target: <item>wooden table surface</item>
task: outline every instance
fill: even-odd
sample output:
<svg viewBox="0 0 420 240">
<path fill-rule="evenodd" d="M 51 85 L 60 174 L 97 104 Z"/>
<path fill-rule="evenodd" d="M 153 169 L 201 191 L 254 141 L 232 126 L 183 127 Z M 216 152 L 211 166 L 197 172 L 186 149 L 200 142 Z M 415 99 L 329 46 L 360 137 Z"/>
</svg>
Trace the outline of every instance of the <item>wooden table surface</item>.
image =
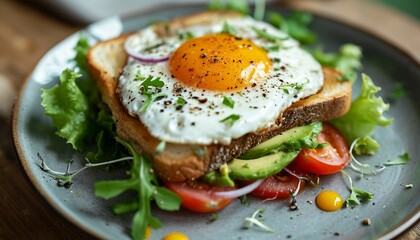
<svg viewBox="0 0 420 240">
<path fill-rule="evenodd" d="M 15 154 L 12 142 L 10 114 L 13 102 L 19 87 L 42 56 L 53 46 L 82 27 L 64 22 L 48 15 L 33 7 L 15 0 L 0 0 L 0 134 L 0 239 L 92 239 L 92 237 L 80 230 L 59 214 L 38 194 L 26 177 Z M 287 4 L 297 8 L 310 10 L 320 14 L 332 17 L 368 30 L 406 50 L 416 59 L 420 61 L 420 28 L 418 22 L 402 14 L 384 6 L 375 5 L 367 1 L 357 0 L 301 1 L 291 1 Z M 420 239 L 420 223 L 417 223 L 398 237 L 398 239 Z"/>
</svg>

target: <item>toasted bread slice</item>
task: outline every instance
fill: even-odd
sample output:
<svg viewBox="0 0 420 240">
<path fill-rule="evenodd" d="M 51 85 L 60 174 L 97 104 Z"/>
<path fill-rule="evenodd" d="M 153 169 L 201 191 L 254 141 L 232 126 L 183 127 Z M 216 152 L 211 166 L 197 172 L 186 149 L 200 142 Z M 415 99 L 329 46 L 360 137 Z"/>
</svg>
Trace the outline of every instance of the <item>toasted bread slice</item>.
<svg viewBox="0 0 420 240">
<path fill-rule="evenodd" d="M 92 76 L 97 82 L 103 100 L 110 109 L 117 128 L 117 133 L 119 137 L 128 142 L 139 152 L 144 152 L 149 155 L 158 176 L 165 181 L 182 181 L 195 179 L 202 176 L 205 172 L 219 168 L 222 164 L 240 155 L 254 146 L 290 128 L 320 121 L 324 121 L 341 116 L 349 110 L 351 102 L 351 83 L 347 81 L 336 81 L 340 73 L 332 69 L 324 68 L 324 88 L 316 94 L 295 103 L 283 112 L 277 119 L 276 126 L 256 132 L 249 133 L 233 141 L 228 145 L 217 144 L 205 145 L 166 143 L 164 151 L 158 154 L 154 152 L 160 141 L 157 137 L 152 136 L 144 124 L 137 118 L 130 116 L 120 101 L 120 97 L 117 92 L 119 77 L 127 60 L 127 55 L 124 49 L 124 42 L 127 36 L 122 36 L 115 39 L 100 43 L 90 49 L 87 57 L 89 69 Z M 236 14 L 220 12 L 207 12 L 175 20 L 169 23 L 172 29 L 174 25 L 181 27 L 187 25 L 203 23 L 228 16 L 237 16 Z M 156 31 L 162 30 L 162 25 L 157 25 Z"/>
</svg>

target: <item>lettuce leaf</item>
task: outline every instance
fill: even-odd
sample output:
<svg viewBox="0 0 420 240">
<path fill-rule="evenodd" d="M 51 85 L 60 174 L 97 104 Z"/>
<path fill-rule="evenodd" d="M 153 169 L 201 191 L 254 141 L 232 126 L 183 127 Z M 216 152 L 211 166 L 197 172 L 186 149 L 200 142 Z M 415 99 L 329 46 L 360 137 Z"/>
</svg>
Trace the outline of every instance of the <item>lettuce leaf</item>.
<svg viewBox="0 0 420 240">
<path fill-rule="evenodd" d="M 381 88 L 374 85 L 374 84 L 370 77 L 362 73 L 362 89 L 360 94 L 357 99 L 354 100 L 348 113 L 341 117 L 331 121 L 332 124 L 339 129 L 346 139 L 348 143 L 352 143 L 356 138 L 363 137 L 370 135 L 376 126 L 386 126 L 392 123 L 393 119 L 386 118 L 383 114 L 383 112 L 389 109 L 389 104 L 385 104 L 382 98 L 375 95 Z"/>
<path fill-rule="evenodd" d="M 42 95 L 41 93 L 42 100 L 41 104 L 45 109 L 45 114 L 51 117 L 54 126 L 57 130 L 56 134 L 65 139 L 70 143 L 75 150 L 80 150 L 83 146 L 83 142 L 88 130 L 89 122 L 91 121 L 89 116 L 90 110 L 90 106 L 88 100 L 76 83 L 76 81 L 81 75 L 70 69 L 65 69 L 60 76 L 60 85 L 56 85 L 49 89 L 42 89 Z"/>
<path fill-rule="evenodd" d="M 304 12 L 295 11 L 287 17 L 285 17 L 280 14 L 276 12 L 269 12 L 268 15 L 269 22 L 274 26 L 289 34 L 293 38 L 297 40 L 303 44 L 308 44 L 313 43 L 316 39 L 316 34 L 310 30 L 308 26 L 312 21 L 312 15 Z"/>
<path fill-rule="evenodd" d="M 343 74 L 340 80 L 349 80 L 353 82 L 357 79 L 357 72 L 362 66 L 361 62 L 362 52 L 360 47 L 356 45 L 352 44 L 343 44 L 337 53 L 325 53 L 321 47 L 318 48 L 311 52 L 313 56 L 322 66 L 326 66 L 334 68 L 342 72 Z"/>
</svg>

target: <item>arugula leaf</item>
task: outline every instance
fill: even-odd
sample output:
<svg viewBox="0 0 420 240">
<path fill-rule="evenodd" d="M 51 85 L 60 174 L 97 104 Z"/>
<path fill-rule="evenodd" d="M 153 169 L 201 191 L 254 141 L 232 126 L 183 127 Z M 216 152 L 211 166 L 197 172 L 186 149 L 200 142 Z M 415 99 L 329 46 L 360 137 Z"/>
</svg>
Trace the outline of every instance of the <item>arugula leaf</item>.
<svg viewBox="0 0 420 240">
<path fill-rule="evenodd" d="M 279 28 L 290 35 L 293 38 L 297 40 L 303 44 L 308 44 L 313 43 L 316 39 L 315 33 L 310 30 L 308 26 L 312 21 L 312 16 L 307 13 L 295 11 L 290 15 L 286 18 L 280 14 L 276 12 L 268 12 L 268 18 L 269 22 L 274 26 Z"/>
<path fill-rule="evenodd" d="M 224 123 L 229 127 L 231 127 L 236 121 L 240 119 L 240 115 L 234 114 L 233 114 L 219 121 Z"/>
<path fill-rule="evenodd" d="M 353 82 L 357 79 L 357 71 L 362 67 L 361 62 L 362 52 L 360 47 L 356 45 L 352 44 L 343 44 L 337 53 L 325 53 L 321 47 L 316 48 L 315 50 L 311 52 L 314 58 L 323 66 L 328 66 L 336 69 L 342 72 L 344 74 L 337 80 L 349 80 Z"/>
<path fill-rule="evenodd" d="M 131 232 L 132 239 L 143 239 L 148 225 L 154 228 L 160 228 L 161 224 L 160 221 L 151 215 L 151 201 L 154 200 L 159 208 L 170 211 L 179 210 L 180 206 L 181 200 L 176 194 L 165 188 L 159 186 L 156 175 L 151 171 L 152 167 L 151 163 L 147 161 L 146 157 L 144 155 L 140 155 L 127 143 L 119 139 L 116 140 L 128 149 L 133 157 L 133 164 L 129 174 L 129 179 L 123 180 L 101 181 L 95 183 L 95 192 L 96 196 L 106 199 L 111 199 L 121 194 L 126 191 L 131 190 L 137 191 L 138 195 L 138 204 L 133 203 L 132 201 L 116 205 L 115 204 L 113 210 L 119 213 L 124 213 L 130 210 L 136 210 L 132 223 Z"/>
<path fill-rule="evenodd" d="M 221 32 L 222 33 L 230 34 L 231 35 L 235 35 L 237 34 L 237 30 L 232 26 L 227 23 L 227 21 L 224 21 L 223 28 Z"/>
<path fill-rule="evenodd" d="M 234 107 L 235 102 L 229 97 L 225 96 L 223 96 L 223 101 L 222 103 L 226 106 L 233 109 Z"/>
<path fill-rule="evenodd" d="M 394 160 L 383 163 L 383 165 L 388 166 L 396 165 L 400 165 L 408 163 L 410 159 L 410 155 L 408 153 L 404 153 L 403 155 L 398 156 L 398 158 L 394 159 Z"/>
<path fill-rule="evenodd" d="M 383 112 L 389 109 L 389 105 L 384 103 L 382 98 L 375 95 L 376 93 L 380 91 L 380 87 L 375 86 L 373 82 L 369 76 L 362 74 L 362 89 L 360 94 L 357 99 L 354 100 L 348 113 L 341 117 L 331 121 L 332 124 L 339 129 L 349 143 L 353 142 L 356 138 L 368 136 L 375 128 L 377 126 L 386 126 L 392 123 L 393 119 L 389 119 L 384 116 Z"/>
<path fill-rule="evenodd" d="M 51 117 L 54 126 L 57 130 L 56 134 L 61 137 L 66 139 L 68 144 L 69 142 L 75 150 L 81 150 L 84 145 L 83 143 L 89 129 L 90 123 L 92 120 L 90 117 L 90 106 L 88 100 L 76 83 L 77 78 L 81 77 L 81 75 L 69 69 L 65 69 L 60 76 L 60 85 L 56 85 L 49 89 L 42 89 L 42 95 L 41 93 L 42 100 L 41 104 L 45 109 L 45 114 Z"/>
</svg>

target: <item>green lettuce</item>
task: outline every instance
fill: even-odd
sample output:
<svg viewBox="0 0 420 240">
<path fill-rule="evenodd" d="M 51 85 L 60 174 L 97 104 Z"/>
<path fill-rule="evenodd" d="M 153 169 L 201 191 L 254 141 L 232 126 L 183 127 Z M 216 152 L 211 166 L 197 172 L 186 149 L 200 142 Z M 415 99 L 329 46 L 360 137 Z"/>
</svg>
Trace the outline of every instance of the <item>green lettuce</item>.
<svg viewBox="0 0 420 240">
<path fill-rule="evenodd" d="M 362 66 L 361 62 L 362 52 L 361 48 L 359 46 L 352 44 L 343 44 L 337 53 L 325 53 L 321 47 L 316 48 L 315 50 L 311 52 L 313 56 L 322 66 L 326 66 L 334 68 L 342 72 L 343 74 L 339 80 L 349 80 L 353 82 L 357 79 L 357 72 Z"/>
<path fill-rule="evenodd" d="M 331 121 L 332 124 L 339 129 L 346 139 L 348 143 L 352 143 L 357 138 L 361 138 L 370 135 L 376 126 L 387 126 L 393 122 L 393 119 L 386 118 L 383 114 L 385 111 L 389 109 L 389 104 L 385 104 L 382 98 L 375 95 L 381 88 L 374 85 L 374 84 L 370 77 L 362 73 L 362 89 L 360 94 L 357 99 L 354 100 L 348 113 L 341 117 Z"/>
<path fill-rule="evenodd" d="M 316 34 L 309 29 L 308 26 L 313 20 L 312 15 L 304 12 L 295 11 L 287 17 L 285 17 L 280 14 L 276 12 L 269 12 L 268 15 L 269 22 L 274 26 L 289 34 L 293 38 L 297 40 L 303 44 L 308 44 L 313 43 L 316 39 Z"/>
<path fill-rule="evenodd" d="M 68 144 L 69 142 L 75 150 L 81 150 L 84 146 L 83 142 L 88 132 L 88 128 L 91 124 L 90 109 L 90 105 L 88 99 L 78 86 L 76 83 L 76 79 L 80 78 L 82 75 L 70 69 L 65 69 L 60 76 L 60 85 L 56 85 L 49 89 L 42 89 L 42 95 L 41 93 L 42 100 L 41 104 L 45 109 L 45 114 L 52 119 L 54 127 L 57 129 L 56 134 L 61 137 L 66 139 Z"/>
</svg>

